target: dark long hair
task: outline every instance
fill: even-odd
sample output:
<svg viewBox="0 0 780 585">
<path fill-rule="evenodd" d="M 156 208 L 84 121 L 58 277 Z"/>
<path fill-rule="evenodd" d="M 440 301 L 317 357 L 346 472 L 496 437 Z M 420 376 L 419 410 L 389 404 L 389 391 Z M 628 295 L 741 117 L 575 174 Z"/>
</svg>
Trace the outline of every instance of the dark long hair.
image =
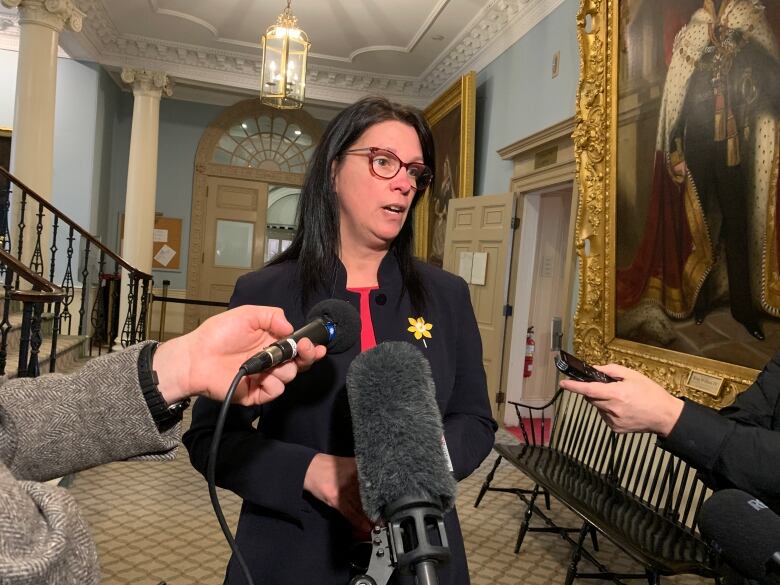
<svg viewBox="0 0 780 585">
<path fill-rule="evenodd" d="M 331 120 L 314 152 L 307 170 L 299 201 L 297 233 L 287 250 L 276 256 L 269 264 L 276 264 L 291 260 L 296 260 L 303 302 L 318 288 L 330 290 L 337 267 L 339 253 L 340 231 L 339 205 L 332 183 L 332 166 L 358 139 L 367 129 L 381 122 L 396 120 L 415 128 L 421 145 L 424 163 L 430 168 L 434 168 L 435 155 L 432 133 L 421 112 L 416 109 L 391 102 L 381 97 L 367 97 L 347 107 Z M 414 308 L 421 309 L 425 306 L 426 291 L 421 278 L 413 263 L 413 212 L 423 193 L 419 193 L 414 196 L 409 213 L 401 230 L 390 246 L 390 252 L 396 256 L 400 267 L 403 286 L 408 292 Z"/>
</svg>

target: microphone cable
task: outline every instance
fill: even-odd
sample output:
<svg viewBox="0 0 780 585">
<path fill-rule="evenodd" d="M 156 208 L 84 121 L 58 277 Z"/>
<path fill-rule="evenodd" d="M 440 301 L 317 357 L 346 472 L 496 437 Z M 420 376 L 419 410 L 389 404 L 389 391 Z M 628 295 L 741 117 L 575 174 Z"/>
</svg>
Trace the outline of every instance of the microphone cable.
<svg viewBox="0 0 780 585">
<path fill-rule="evenodd" d="M 239 383 L 248 373 L 243 365 L 234 378 L 224 400 L 218 416 L 209 451 L 206 476 L 211 503 L 223 533 L 228 543 L 244 574 L 245 579 L 248 585 L 254 585 L 248 566 L 239 549 L 225 518 L 220 505 L 216 488 L 215 474 L 218 451 L 229 407 Z"/>
<path fill-rule="evenodd" d="M 223 515 L 216 490 L 216 463 L 220 444 L 229 408 L 240 381 L 247 375 L 258 373 L 295 357 L 297 353 L 295 344 L 302 337 L 307 337 L 315 344 L 326 345 L 329 352 L 340 353 L 353 346 L 359 337 L 361 328 L 359 315 L 356 309 L 346 301 L 335 299 L 326 299 L 313 307 L 307 316 L 308 323 L 284 340 L 286 347 L 276 342 L 248 360 L 240 367 L 229 388 L 220 410 L 209 450 L 206 476 L 211 503 L 225 537 L 244 574 L 247 585 L 255 585 L 246 562 L 239 550 L 230 529 Z M 335 332 L 337 328 L 341 331 L 337 337 Z M 268 354 L 273 349 L 274 354 Z"/>
</svg>

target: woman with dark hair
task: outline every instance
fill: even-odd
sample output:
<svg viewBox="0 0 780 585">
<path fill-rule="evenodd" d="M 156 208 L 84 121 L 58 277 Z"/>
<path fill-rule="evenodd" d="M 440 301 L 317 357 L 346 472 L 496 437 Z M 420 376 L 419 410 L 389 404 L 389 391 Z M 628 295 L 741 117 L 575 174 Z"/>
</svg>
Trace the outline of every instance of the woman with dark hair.
<svg viewBox="0 0 780 585">
<path fill-rule="evenodd" d="M 346 585 L 350 578 L 351 551 L 371 527 L 361 507 L 345 377 L 355 355 L 383 341 L 408 341 L 417 346 L 430 362 L 447 445 L 456 479 L 467 477 L 491 450 L 496 428 L 488 402 L 480 339 L 466 283 L 462 279 L 413 258 L 412 209 L 433 178 L 434 150 L 430 129 L 419 111 L 376 98 L 365 98 L 342 111 L 331 121 L 311 160 L 300 197 L 298 233 L 288 249 L 262 269 L 239 278 L 230 305 L 259 304 L 283 307 L 287 319 L 296 327 L 303 325 L 309 308 L 325 298 L 340 298 L 360 309 L 362 325 L 360 347 L 326 357 L 288 386 L 284 395 L 268 407 L 231 407 L 220 448 L 216 471 L 217 484 L 240 495 L 244 500 L 235 538 L 256 582 L 271 585 L 298 583 Z M 192 426 L 183 439 L 195 468 L 204 473 L 220 404 L 202 399 L 194 406 Z M 441 585 L 466 585 L 470 580 L 456 511 L 444 516 L 452 558 L 439 572 Z M 230 560 L 225 583 L 245 583 L 235 559 Z M 409 578 L 396 575 L 394 583 L 412 583 Z"/>
</svg>

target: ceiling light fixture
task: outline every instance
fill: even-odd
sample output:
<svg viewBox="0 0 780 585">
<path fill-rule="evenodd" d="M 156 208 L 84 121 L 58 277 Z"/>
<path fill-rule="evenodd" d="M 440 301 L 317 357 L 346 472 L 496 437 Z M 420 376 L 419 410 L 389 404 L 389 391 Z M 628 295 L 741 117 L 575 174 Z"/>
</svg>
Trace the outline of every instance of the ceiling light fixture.
<svg viewBox="0 0 780 585">
<path fill-rule="evenodd" d="M 307 58 L 310 45 L 308 37 L 297 25 L 297 19 L 292 13 L 290 5 L 292 0 L 287 0 L 287 7 L 278 17 L 276 23 L 269 27 L 261 39 L 262 49 L 262 60 L 260 84 L 260 95 L 262 103 L 281 109 L 295 109 L 303 107 Z"/>
</svg>

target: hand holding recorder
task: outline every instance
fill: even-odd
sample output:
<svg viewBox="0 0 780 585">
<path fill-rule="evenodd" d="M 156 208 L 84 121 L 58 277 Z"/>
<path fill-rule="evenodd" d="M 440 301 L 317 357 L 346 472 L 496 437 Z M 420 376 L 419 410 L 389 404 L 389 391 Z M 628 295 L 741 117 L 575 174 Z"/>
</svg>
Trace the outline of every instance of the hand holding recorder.
<svg viewBox="0 0 780 585">
<path fill-rule="evenodd" d="M 636 432 L 652 432 L 664 438 L 668 435 L 678 420 L 683 407 L 683 402 L 669 393 L 662 387 L 649 378 L 634 370 L 615 364 L 600 366 L 591 366 L 563 351 L 556 361 L 556 367 L 571 379 L 562 380 L 559 385 L 566 390 L 580 394 L 595 406 L 608 425 L 614 430 L 621 433 Z"/>
</svg>

